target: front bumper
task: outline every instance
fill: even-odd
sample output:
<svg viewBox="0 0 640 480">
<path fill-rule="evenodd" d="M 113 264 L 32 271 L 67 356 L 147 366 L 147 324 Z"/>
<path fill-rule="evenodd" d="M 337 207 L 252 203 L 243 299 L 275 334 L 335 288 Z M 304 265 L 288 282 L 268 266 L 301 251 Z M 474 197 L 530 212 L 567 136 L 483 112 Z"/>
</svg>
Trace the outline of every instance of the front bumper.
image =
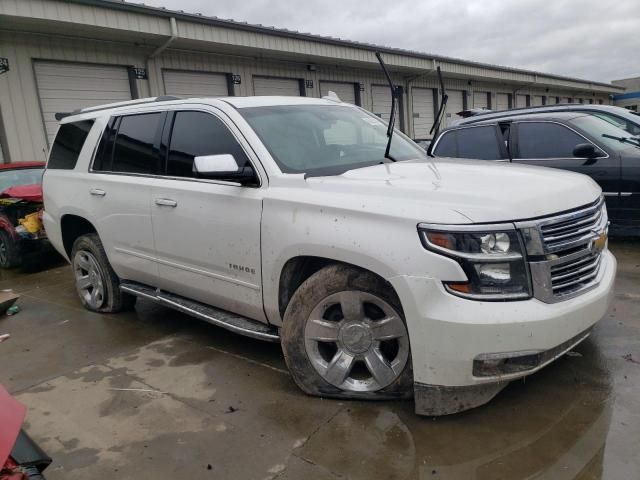
<svg viewBox="0 0 640 480">
<path fill-rule="evenodd" d="M 616 272 L 616 259 L 607 249 L 603 255 L 597 286 L 581 295 L 558 303 L 548 304 L 536 299 L 508 302 L 484 302 L 463 299 L 447 293 L 438 279 L 420 277 L 400 276 L 389 279 L 402 301 L 411 343 L 414 379 L 416 386 L 416 406 L 431 402 L 437 397 L 447 404 L 443 399 L 457 397 L 451 408 L 438 408 L 434 414 L 452 413 L 486 403 L 511 380 L 533 373 L 552 361 L 583 339 L 581 334 L 586 332 L 603 317 L 610 303 Z M 514 373 L 485 376 L 474 376 L 474 359 L 505 352 L 541 353 L 542 361 L 528 369 Z M 458 402 L 462 394 L 465 402 Z M 470 401 L 474 396 L 478 401 Z"/>
</svg>

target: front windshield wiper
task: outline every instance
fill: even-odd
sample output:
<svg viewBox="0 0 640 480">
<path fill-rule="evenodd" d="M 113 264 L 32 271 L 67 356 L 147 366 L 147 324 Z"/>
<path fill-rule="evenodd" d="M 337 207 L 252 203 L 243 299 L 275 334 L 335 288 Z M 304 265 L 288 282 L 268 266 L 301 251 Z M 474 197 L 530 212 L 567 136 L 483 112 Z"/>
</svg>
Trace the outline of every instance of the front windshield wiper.
<svg viewBox="0 0 640 480">
<path fill-rule="evenodd" d="M 446 110 L 446 107 L 448 99 L 448 95 L 446 92 L 441 72 L 440 66 L 437 66 L 437 73 L 440 85 L 441 97 L 440 106 L 437 114 L 435 118 L 434 117 L 434 122 L 429 132 L 430 135 L 432 135 L 432 139 L 427 150 L 427 155 L 433 157 L 432 150 L 433 144 L 434 146 L 434 141 L 438 135 L 441 123 Z"/>
<path fill-rule="evenodd" d="M 400 95 L 400 89 L 394 85 L 394 84 L 383 60 L 380 52 L 376 52 L 375 54 L 387 79 L 391 91 L 392 101 L 390 116 L 387 131 L 387 136 L 388 140 L 385 151 L 385 157 L 394 162 L 396 161 L 390 154 L 390 150 L 396 117 L 397 105 L 397 99 Z"/>
<path fill-rule="evenodd" d="M 612 135 L 606 134 L 602 134 L 603 137 L 612 139 L 617 140 L 623 143 L 627 143 L 637 147 L 640 147 L 640 137 L 620 137 Z"/>
</svg>

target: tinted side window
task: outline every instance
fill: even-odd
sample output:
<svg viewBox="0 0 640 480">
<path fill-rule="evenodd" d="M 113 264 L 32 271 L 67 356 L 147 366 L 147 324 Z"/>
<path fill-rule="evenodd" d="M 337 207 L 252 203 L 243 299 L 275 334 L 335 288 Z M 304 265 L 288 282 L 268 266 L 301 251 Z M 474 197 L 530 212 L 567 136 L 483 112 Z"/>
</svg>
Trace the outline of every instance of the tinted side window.
<svg viewBox="0 0 640 480">
<path fill-rule="evenodd" d="M 194 157 L 199 156 L 225 154 L 232 154 L 241 168 L 249 165 L 249 161 L 241 147 L 223 122 L 213 115 L 204 112 L 187 111 L 176 113 L 172 131 L 168 158 L 167 175 L 179 177 L 194 177 L 193 167 Z"/>
<path fill-rule="evenodd" d="M 457 140 L 458 144 L 458 152 L 457 157 L 462 158 L 489 160 L 497 160 L 502 158 L 500 147 L 494 126 L 485 126 L 483 127 L 473 127 L 458 130 Z"/>
<path fill-rule="evenodd" d="M 517 124 L 517 132 L 518 158 L 526 159 L 547 158 L 573 158 L 573 150 L 576 145 L 587 142 L 585 139 L 565 126 L 554 123 L 543 123 L 528 122 Z"/>
<path fill-rule="evenodd" d="M 112 171 L 124 173 L 141 173 L 146 174 L 157 173 L 159 157 L 154 145 L 158 130 L 159 123 L 163 115 L 162 113 L 149 113 L 151 114 L 129 115 L 121 118 L 115 142 L 113 154 Z"/>
<path fill-rule="evenodd" d="M 94 123 L 92 119 L 78 122 L 70 123 L 61 125 L 58 132 L 51 150 L 48 163 L 46 168 L 53 169 L 74 169 L 76 165 L 80 152 L 89 133 Z"/>
<path fill-rule="evenodd" d="M 457 157 L 456 139 L 456 135 L 457 131 L 452 131 L 443 134 L 440 139 L 434 151 L 434 155 L 442 157 Z"/>
</svg>

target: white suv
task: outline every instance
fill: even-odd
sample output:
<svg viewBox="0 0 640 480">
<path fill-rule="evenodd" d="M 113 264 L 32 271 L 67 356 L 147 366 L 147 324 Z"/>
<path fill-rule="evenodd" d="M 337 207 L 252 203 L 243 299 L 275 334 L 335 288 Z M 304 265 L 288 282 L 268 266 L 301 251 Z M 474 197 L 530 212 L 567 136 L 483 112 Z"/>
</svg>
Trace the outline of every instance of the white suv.
<svg viewBox="0 0 640 480">
<path fill-rule="evenodd" d="M 607 215 L 599 187 L 587 176 L 542 168 L 474 161 L 431 159 L 400 131 L 394 134 L 389 155 L 385 158 L 386 126 L 380 119 L 353 105 L 331 100 L 270 97 L 209 99 L 149 99 L 82 110 L 62 120 L 44 177 L 45 225 L 51 242 L 72 264 L 80 300 L 90 311 L 113 312 L 132 307 L 138 295 L 246 335 L 279 342 L 295 382 L 308 394 L 346 398 L 407 398 L 415 394 L 416 412 L 431 415 L 455 413 L 487 402 L 510 381 L 538 370 L 582 341 L 609 307 L 617 261 L 607 248 Z"/>
</svg>

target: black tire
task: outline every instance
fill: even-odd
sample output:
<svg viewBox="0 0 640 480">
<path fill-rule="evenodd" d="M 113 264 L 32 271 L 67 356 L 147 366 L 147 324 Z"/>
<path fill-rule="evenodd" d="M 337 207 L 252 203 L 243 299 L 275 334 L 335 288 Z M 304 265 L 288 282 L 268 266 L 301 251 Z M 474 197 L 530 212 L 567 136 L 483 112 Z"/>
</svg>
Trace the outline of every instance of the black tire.
<svg viewBox="0 0 640 480">
<path fill-rule="evenodd" d="M 19 266 L 22 262 L 19 246 L 8 232 L 4 230 L 0 230 L 0 268 L 9 269 Z"/>
<path fill-rule="evenodd" d="M 131 309 L 135 304 L 137 297 L 130 294 L 125 293 L 120 290 L 120 280 L 114 271 L 110 264 L 98 235 L 94 233 L 81 236 L 74 243 L 71 255 L 72 268 L 74 269 L 74 275 L 76 275 L 76 266 L 80 256 L 89 254 L 97 263 L 97 267 L 96 273 L 101 281 L 103 294 L 101 295 L 102 299 L 97 305 L 93 305 L 86 298 L 86 292 L 81 291 L 76 280 L 76 290 L 84 307 L 91 311 L 103 313 L 115 313 Z"/>
<path fill-rule="evenodd" d="M 373 391 L 348 391 L 331 384 L 322 377 L 311 362 L 305 343 L 305 328 L 311 314 L 317 306 L 331 295 L 347 291 L 365 292 L 381 299 L 392 307 L 399 316 L 406 330 L 406 324 L 400 302 L 391 285 L 379 277 L 367 271 L 343 264 L 334 264 L 321 269 L 306 280 L 296 291 L 286 309 L 281 330 L 281 343 L 286 363 L 295 382 L 305 393 L 316 396 L 339 398 L 349 398 L 375 400 L 409 398 L 413 397 L 413 377 L 410 350 L 404 368 L 394 381 L 383 388 Z"/>
</svg>

